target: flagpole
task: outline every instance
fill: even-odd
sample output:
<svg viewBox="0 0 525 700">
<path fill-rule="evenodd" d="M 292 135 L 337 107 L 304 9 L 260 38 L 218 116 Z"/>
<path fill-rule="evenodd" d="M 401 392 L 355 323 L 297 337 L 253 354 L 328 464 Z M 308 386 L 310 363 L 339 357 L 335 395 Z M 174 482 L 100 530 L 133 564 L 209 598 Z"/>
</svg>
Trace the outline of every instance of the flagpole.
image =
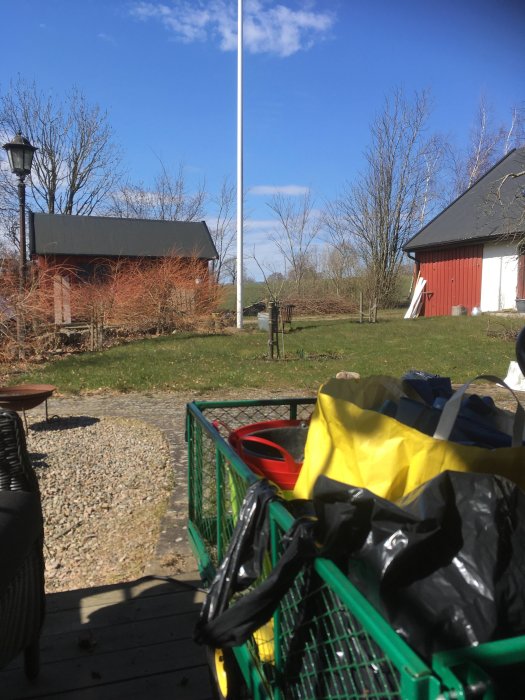
<svg viewBox="0 0 525 700">
<path fill-rule="evenodd" d="M 242 296 L 243 288 L 243 0 L 238 0 L 238 29 L 237 33 L 238 37 L 237 50 L 237 271 L 236 275 L 237 287 L 237 328 L 243 328 L 243 300 Z"/>
</svg>

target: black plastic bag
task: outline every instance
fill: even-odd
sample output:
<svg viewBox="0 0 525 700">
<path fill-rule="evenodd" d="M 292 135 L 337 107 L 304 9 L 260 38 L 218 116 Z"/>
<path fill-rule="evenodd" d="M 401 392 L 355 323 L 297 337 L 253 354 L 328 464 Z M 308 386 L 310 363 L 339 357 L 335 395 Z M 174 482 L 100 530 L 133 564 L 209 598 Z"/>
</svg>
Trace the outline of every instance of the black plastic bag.
<svg viewBox="0 0 525 700">
<path fill-rule="evenodd" d="M 525 589 L 522 582 L 525 569 L 525 495 L 515 484 L 499 476 L 453 472 L 444 472 L 396 503 L 378 497 L 364 489 L 350 487 L 324 477 L 319 477 L 314 489 L 314 503 L 319 521 L 317 534 L 324 542 L 322 556 L 333 559 L 400 635 L 422 656 L 428 660 L 433 652 L 514 636 L 525 632 Z"/>
<path fill-rule="evenodd" d="M 267 513 L 268 505 L 276 496 L 276 489 L 265 480 L 260 480 L 248 488 L 240 510 L 237 522 L 227 550 L 209 590 L 201 611 L 199 625 L 216 617 L 226 609 L 233 593 L 244 590 L 260 576 L 264 554 L 266 550 L 269 533 Z"/>
<path fill-rule="evenodd" d="M 269 620 L 282 597 L 290 587 L 303 564 L 314 556 L 314 545 L 311 533 L 313 521 L 297 519 L 290 531 L 283 538 L 283 554 L 278 564 L 257 588 L 238 599 L 232 607 L 228 607 L 233 594 L 245 590 L 261 576 L 264 558 L 268 551 L 269 524 L 268 509 L 270 502 L 277 498 L 276 489 L 265 480 L 261 480 L 249 487 L 242 505 L 234 532 L 227 551 L 201 609 L 200 616 L 194 631 L 195 642 L 215 647 L 230 647 L 243 643 L 260 627 Z"/>
</svg>

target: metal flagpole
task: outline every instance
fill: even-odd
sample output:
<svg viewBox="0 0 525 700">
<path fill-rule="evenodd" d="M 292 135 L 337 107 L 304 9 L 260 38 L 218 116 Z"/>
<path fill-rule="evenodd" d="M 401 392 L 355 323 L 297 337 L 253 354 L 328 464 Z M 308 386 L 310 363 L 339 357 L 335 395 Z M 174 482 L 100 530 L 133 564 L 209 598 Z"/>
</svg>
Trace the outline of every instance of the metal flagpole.
<svg viewBox="0 0 525 700">
<path fill-rule="evenodd" d="M 243 278 L 243 103 L 243 0 L 238 0 L 238 33 L 237 56 L 237 271 L 236 275 L 237 285 L 237 328 L 243 328 L 243 300 L 242 296 Z"/>
</svg>

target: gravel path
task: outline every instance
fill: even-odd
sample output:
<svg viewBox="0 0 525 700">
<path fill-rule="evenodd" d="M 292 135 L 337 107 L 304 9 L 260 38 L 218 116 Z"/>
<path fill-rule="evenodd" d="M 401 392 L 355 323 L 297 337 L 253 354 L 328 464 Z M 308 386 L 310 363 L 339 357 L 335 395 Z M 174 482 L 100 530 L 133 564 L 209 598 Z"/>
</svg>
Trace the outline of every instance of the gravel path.
<svg viewBox="0 0 525 700">
<path fill-rule="evenodd" d="M 187 543 L 185 525 L 187 507 L 186 494 L 184 420 L 187 397 L 159 394 L 106 395 L 66 398 L 52 397 L 48 403 L 49 422 L 45 421 L 44 406 L 27 412 L 28 446 L 40 482 L 45 520 L 46 585 L 49 592 L 111 583 L 136 577 L 146 573 L 175 574 L 195 570 L 196 566 Z"/>
</svg>

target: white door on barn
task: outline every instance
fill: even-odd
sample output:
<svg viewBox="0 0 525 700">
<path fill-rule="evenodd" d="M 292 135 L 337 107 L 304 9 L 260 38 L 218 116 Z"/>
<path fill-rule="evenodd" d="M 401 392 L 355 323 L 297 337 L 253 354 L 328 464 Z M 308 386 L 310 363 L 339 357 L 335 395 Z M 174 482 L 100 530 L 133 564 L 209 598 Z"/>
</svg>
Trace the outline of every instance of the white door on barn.
<svg viewBox="0 0 525 700">
<path fill-rule="evenodd" d="M 499 242 L 494 244 L 485 244 L 483 250 L 483 258 L 481 292 L 481 311 L 496 311 L 515 308 L 516 288 L 518 273 L 518 257 L 515 243 Z"/>
</svg>

